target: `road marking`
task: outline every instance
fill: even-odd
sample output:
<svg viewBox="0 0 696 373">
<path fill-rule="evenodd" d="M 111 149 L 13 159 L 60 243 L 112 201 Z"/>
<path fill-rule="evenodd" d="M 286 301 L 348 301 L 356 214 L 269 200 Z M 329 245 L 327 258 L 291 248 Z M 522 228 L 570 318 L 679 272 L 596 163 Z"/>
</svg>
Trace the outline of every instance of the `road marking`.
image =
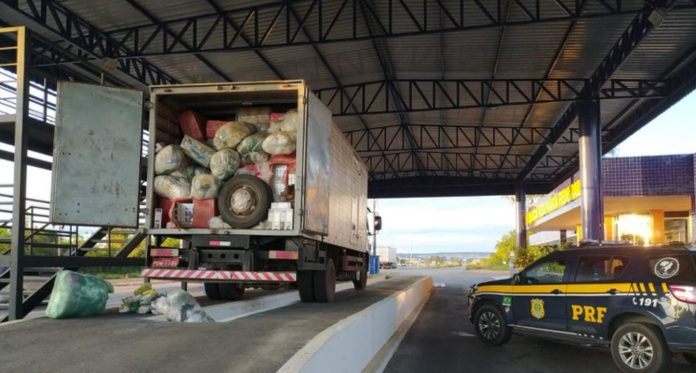
<svg viewBox="0 0 696 373">
<path fill-rule="evenodd" d="M 446 286 L 446 284 L 444 283 L 435 283 L 434 282 L 433 287 L 438 288 L 445 288 Z"/>
</svg>

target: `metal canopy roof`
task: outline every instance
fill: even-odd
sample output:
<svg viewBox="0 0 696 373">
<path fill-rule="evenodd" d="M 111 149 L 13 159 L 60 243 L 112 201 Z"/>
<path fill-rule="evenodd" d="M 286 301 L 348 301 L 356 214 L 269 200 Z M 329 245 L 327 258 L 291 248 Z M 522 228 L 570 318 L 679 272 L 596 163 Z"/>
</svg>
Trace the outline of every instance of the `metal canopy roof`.
<svg viewBox="0 0 696 373">
<path fill-rule="evenodd" d="M 34 48 L 36 70 L 60 78 L 87 71 L 108 71 L 108 83 L 141 87 L 152 84 L 304 78 L 334 113 L 334 119 L 369 167 L 371 197 L 396 197 L 513 194 L 514 186 L 524 182 L 529 193 L 545 193 L 577 170 L 577 100 L 600 99 L 604 149 L 610 149 L 696 87 L 696 0 L 417 0 L 319 0 L 262 2 L 252 1 L 184 0 L 164 1 L 118 0 L 96 4 L 89 0 L 22 0 L 0 2 L 0 20 L 7 24 L 25 24 L 47 41 Z"/>
</svg>

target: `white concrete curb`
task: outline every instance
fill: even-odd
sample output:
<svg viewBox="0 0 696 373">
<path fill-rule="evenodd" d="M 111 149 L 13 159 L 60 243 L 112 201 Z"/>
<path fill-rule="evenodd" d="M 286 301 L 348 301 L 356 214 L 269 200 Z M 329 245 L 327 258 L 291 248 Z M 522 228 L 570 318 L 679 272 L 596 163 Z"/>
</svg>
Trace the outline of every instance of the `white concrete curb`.
<svg viewBox="0 0 696 373">
<path fill-rule="evenodd" d="M 433 285 L 432 277 L 427 277 L 417 281 L 406 288 L 340 321 L 321 332 L 310 341 L 277 371 L 281 373 L 296 372 L 326 372 L 329 366 L 331 372 L 360 372 L 369 364 L 375 355 L 392 336 L 403 323 L 431 292 Z"/>
</svg>

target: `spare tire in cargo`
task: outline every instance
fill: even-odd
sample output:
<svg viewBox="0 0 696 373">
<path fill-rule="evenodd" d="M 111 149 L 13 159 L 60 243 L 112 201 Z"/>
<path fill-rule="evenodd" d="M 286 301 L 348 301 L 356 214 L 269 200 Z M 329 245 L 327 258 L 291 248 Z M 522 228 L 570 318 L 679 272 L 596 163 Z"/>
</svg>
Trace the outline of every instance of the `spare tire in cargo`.
<svg viewBox="0 0 696 373">
<path fill-rule="evenodd" d="M 269 186 L 262 180 L 252 175 L 239 175 L 231 178 L 224 184 L 218 195 L 218 206 L 221 218 L 233 228 L 240 229 L 251 228 L 267 218 L 272 199 L 272 193 Z"/>
</svg>

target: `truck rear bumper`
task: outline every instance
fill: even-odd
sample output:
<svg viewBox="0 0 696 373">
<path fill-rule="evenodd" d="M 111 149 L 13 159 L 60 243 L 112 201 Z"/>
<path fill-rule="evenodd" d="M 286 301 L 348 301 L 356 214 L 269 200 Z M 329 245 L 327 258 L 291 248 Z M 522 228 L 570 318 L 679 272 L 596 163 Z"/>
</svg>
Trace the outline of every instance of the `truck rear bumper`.
<svg viewBox="0 0 696 373">
<path fill-rule="evenodd" d="M 251 283 L 268 282 L 296 282 L 296 272 L 261 272 L 239 271 L 203 270 L 175 269 L 142 269 L 141 276 L 148 279 L 161 279 L 210 282 L 247 282 Z"/>
</svg>

